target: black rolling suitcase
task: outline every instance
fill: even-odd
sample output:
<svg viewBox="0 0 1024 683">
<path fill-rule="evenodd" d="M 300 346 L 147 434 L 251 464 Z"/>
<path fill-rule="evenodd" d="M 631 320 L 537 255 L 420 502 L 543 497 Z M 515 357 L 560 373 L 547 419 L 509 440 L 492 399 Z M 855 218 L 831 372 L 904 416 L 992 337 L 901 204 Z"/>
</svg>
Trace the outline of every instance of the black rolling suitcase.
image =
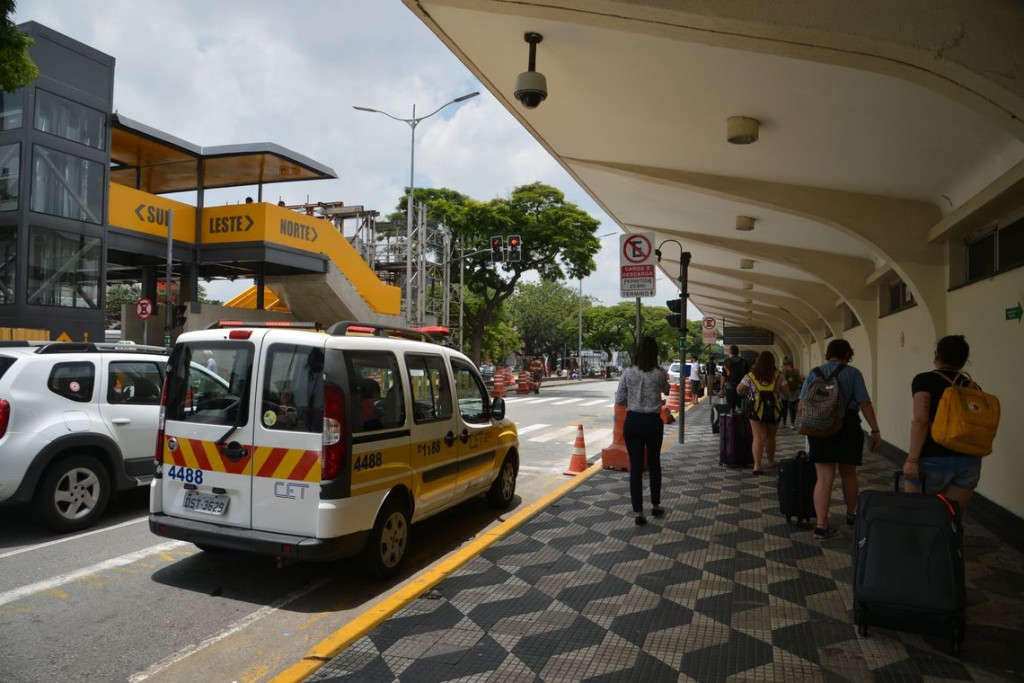
<svg viewBox="0 0 1024 683">
<path fill-rule="evenodd" d="M 722 414 L 730 411 L 730 408 L 727 402 L 723 399 L 719 399 L 716 397 L 712 397 L 710 414 L 712 433 L 716 434 L 720 434 L 720 419 Z"/>
<path fill-rule="evenodd" d="M 965 586 L 962 525 L 957 504 L 939 495 L 900 493 L 899 488 L 900 471 L 895 472 L 896 492 L 866 491 L 859 495 L 854 536 L 853 567 L 854 620 L 861 635 L 866 637 L 868 626 L 875 626 L 950 637 L 954 654 L 958 654 L 965 630 L 966 594 Z"/>
<path fill-rule="evenodd" d="M 725 412 L 720 417 L 720 464 L 731 467 L 744 467 L 753 465 L 752 444 L 752 433 L 748 416 L 742 413 L 732 412 Z"/>
<path fill-rule="evenodd" d="M 809 461 L 807 454 L 800 450 L 794 458 L 779 459 L 777 486 L 780 511 L 785 516 L 788 523 L 809 523 L 816 518 L 813 499 L 813 494 L 816 482 L 816 472 L 814 464 Z"/>
</svg>

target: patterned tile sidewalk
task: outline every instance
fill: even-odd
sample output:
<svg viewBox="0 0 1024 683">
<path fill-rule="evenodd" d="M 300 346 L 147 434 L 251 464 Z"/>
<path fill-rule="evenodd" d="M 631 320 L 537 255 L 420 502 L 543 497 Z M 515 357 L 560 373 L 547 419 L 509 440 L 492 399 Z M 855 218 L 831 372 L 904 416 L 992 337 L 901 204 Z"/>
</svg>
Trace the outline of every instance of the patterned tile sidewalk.
<svg viewBox="0 0 1024 683">
<path fill-rule="evenodd" d="M 718 466 L 718 438 L 710 432 L 706 402 L 687 414 L 687 444 L 674 444 L 675 432 L 667 433 L 663 456 L 665 517 L 637 528 L 629 515 L 628 473 L 610 470 L 598 472 L 349 647 L 308 678 L 315 681 L 500 682 L 824 681 L 1022 681 L 1024 672 L 1024 556 L 968 516 L 965 527 L 968 589 L 968 631 L 960 659 L 951 655 L 947 640 L 875 628 L 861 639 L 852 623 L 851 529 L 843 525 L 838 481 L 833 498 L 833 524 L 842 527 L 840 538 L 817 542 L 809 529 L 788 525 L 779 513 L 774 475 L 756 477 L 748 470 Z M 893 463 L 869 453 L 860 472 L 861 489 L 890 487 Z M 793 431 L 781 430 L 778 457 L 794 454 L 804 443 Z"/>
</svg>

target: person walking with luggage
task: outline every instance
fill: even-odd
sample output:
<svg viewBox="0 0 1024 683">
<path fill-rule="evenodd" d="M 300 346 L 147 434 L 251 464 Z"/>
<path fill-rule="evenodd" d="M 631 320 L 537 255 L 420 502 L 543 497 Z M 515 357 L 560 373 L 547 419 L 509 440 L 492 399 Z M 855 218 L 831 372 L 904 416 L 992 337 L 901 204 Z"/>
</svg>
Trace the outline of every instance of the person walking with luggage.
<svg viewBox="0 0 1024 683">
<path fill-rule="evenodd" d="M 739 347 L 732 344 L 729 348 L 729 356 L 723 365 L 724 381 L 723 394 L 731 411 L 739 410 L 740 405 L 740 395 L 737 390 L 739 384 L 749 370 L 748 362 L 740 356 Z"/>
<path fill-rule="evenodd" d="M 657 344 L 654 338 L 645 336 L 640 339 L 633 364 L 622 373 L 615 394 L 615 405 L 625 406 L 627 410 L 623 425 L 623 438 L 626 445 L 630 466 L 629 480 L 631 501 L 635 524 L 639 526 L 647 523 L 643 510 L 643 480 L 644 456 L 646 451 L 652 508 L 651 514 L 656 517 L 662 517 L 665 511 L 660 502 L 662 473 L 660 455 L 662 446 L 664 427 L 661 417 L 662 396 L 670 391 L 667 373 L 657 363 Z"/>
<path fill-rule="evenodd" d="M 908 456 L 903 466 L 906 491 L 920 492 L 923 486 L 927 493 L 940 494 L 958 503 L 960 514 L 964 515 L 975 488 L 980 481 L 981 457 L 958 453 L 935 442 L 931 436 L 931 428 L 940 399 L 945 389 L 954 382 L 959 385 L 971 385 L 971 379 L 960 372 L 969 358 L 969 346 L 962 334 L 942 337 L 937 343 L 933 359 L 934 370 L 916 375 L 912 381 L 913 408 Z"/>
<path fill-rule="evenodd" d="M 787 387 L 788 393 L 784 398 L 782 409 L 781 426 L 786 428 L 787 420 L 792 428 L 796 427 L 797 406 L 799 401 L 799 396 L 802 380 L 791 359 L 784 357 L 782 364 L 783 368 L 782 373 L 783 379 Z"/>
<path fill-rule="evenodd" d="M 807 400 L 809 390 L 817 375 L 835 380 L 845 409 L 841 427 L 835 435 L 824 437 L 808 436 L 809 456 L 815 467 L 817 481 L 814 492 L 814 503 L 816 518 L 814 537 L 823 540 L 837 536 L 839 531 L 829 525 L 829 510 L 832 490 L 837 472 L 841 478 L 847 525 L 852 526 L 856 520 L 856 507 L 859 490 L 856 468 L 862 464 L 864 439 L 860 419 L 861 413 L 870 426 L 870 452 L 876 452 L 881 442 L 877 419 L 861 372 L 856 368 L 848 365 L 855 353 L 846 339 L 833 339 L 827 346 L 825 363 L 808 374 L 801 389 L 800 400 Z"/>
<path fill-rule="evenodd" d="M 774 355 L 768 351 L 762 351 L 758 356 L 751 370 L 744 376 L 739 385 L 739 393 L 747 398 L 752 432 L 753 475 L 762 474 L 762 463 L 763 455 L 767 455 L 767 467 L 774 469 L 777 465 L 775 458 L 778 425 L 782 415 L 783 398 L 788 394 L 788 389 L 776 365 Z"/>
</svg>

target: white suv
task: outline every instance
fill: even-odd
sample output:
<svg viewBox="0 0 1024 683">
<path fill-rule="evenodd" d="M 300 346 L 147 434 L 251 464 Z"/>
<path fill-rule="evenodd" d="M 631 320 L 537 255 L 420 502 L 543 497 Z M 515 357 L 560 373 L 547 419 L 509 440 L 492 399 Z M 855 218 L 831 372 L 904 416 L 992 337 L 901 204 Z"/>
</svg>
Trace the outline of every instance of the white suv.
<svg viewBox="0 0 1024 683">
<path fill-rule="evenodd" d="M 31 503 L 36 520 L 58 532 L 75 531 L 94 524 L 115 492 L 148 484 L 154 474 L 153 460 L 166 358 L 161 347 L 143 347 L 126 343 L 26 342 L 0 342 L 0 504 Z"/>
</svg>

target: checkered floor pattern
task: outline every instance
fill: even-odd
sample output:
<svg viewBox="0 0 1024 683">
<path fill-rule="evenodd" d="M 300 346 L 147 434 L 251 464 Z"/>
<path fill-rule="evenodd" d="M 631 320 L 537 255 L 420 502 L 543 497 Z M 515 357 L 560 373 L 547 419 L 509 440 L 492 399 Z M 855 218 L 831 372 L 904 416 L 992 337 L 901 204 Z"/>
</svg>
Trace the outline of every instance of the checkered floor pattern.
<svg viewBox="0 0 1024 683">
<path fill-rule="evenodd" d="M 669 514 L 640 528 L 631 522 L 627 473 L 608 469 L 596 474 L 320 668 L 309 680 L 372 682 L 602 682 L 863 681 L 867 682 L 1024 681 L 1024 557 L 967 518 L 968 633 L 959 659 L 951 654 L 948 640 L 874 628 L 862 639 L 852 623 L 850 528 L 843 524 L 844 509 L 837 481 L 831 516 L 842 532 L 839 538 L 818 542 L 809 529 L 788 525 L 779 513 L 773 472 L 754 477 L 749 469 L 728 469 L 717 464 L 718 437 L 710 433 L 707 402 L 686 414 L 686 443 L 678 446 L 674 430 L 665 438 L 663 501 Z M 893 465 L 878 455 L 868 455 L 860 472 L 861 489 L 891 487 Z M 790 430 L 780 430 L 778 458 L 802 449 L 803 439 Z"/>
</svg>

